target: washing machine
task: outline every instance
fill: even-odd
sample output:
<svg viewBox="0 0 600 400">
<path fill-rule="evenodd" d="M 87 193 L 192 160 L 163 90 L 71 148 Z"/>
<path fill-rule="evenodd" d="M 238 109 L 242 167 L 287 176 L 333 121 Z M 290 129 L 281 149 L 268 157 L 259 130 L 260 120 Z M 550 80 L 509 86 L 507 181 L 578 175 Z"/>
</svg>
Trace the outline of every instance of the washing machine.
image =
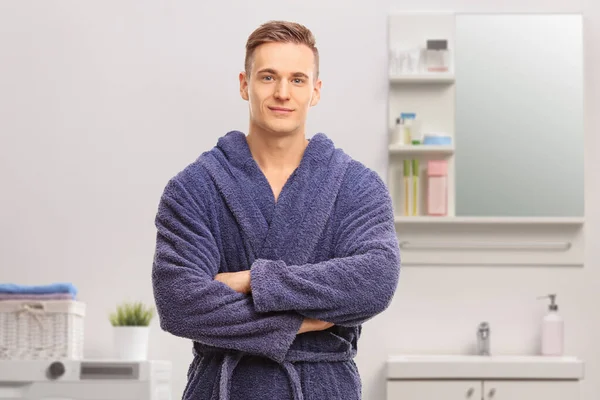
<svg viewBox="0 0 600 400">
<path fill-rule="evenodd" d="M 0 360 L 0 399 L 26 400 L 171 400 L 171 363 L 167 361 L 138 361 L 86 360 Z"/>
</svg>

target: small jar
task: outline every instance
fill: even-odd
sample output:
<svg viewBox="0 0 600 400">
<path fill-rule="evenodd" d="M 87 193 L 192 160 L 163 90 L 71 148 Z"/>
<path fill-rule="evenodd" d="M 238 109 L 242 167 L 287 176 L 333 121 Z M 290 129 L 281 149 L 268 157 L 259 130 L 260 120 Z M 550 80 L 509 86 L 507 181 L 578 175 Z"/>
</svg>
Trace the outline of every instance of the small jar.
<svg viewBox="0 0 600 400">
<path fill-rule="evenodd" d="M 427 47 L 425 51 L 425 58 L 426 68 L 428 72 L 447 72 L 449 69 L 449 56 L 448 45 L 447 40 L 427 40 Z"/>
</svg>

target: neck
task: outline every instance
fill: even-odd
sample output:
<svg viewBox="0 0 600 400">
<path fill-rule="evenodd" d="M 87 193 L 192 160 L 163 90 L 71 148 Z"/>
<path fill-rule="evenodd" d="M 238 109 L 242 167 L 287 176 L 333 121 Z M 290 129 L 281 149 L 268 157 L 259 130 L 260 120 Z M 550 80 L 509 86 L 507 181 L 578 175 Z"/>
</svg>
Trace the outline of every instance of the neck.
<svg viewBox="0 0 600 400">
<path fill-rule="evenodd" d="M 300 163 L 308 142 L 302 131 L 284 136 L 279 136 L 275 134 L 258 130 L 254 130 L 250 129 L 247 139 L 248 145 L 254 159 L 263 171 L 278 172 L 292 171 L 297 168 Z"/>
</svg>

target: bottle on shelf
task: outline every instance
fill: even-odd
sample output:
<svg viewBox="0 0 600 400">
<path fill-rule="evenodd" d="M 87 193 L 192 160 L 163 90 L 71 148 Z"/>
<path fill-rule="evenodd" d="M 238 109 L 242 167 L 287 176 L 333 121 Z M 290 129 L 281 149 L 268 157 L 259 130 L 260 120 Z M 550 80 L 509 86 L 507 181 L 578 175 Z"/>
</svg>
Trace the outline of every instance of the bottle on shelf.
<svg viewBox="0 0 600 400">
<path fill-rule="evenodd" d="M 539 298 L 550 298 L 550 304 L 548 307 L 548 311 L 544 317 L 543 316 L 541 337 L 542 341 L 541 346 L 541 353 L 545 356 L 563 356 L 564 340 L 564 322 L 562 317 L 558 312 L 558 306 L 556 303 L 556 294 L 551 294 Z"/>
<path fill-rule="evenodd" d="M 409 216 L 411 208 L 410 207 L 411 202 L 410 189 L 410 181 L 411 171 L 410 160 L 407 159 L 403 161 L 403 172 L 404 194 L 404 216 Z"/>
<path fill-rule="evenodd" d="M 427 166 L 427 214 L 431 216 L 446 216 L 448 211 L 448 179 L 447 175 L 448 169 L 448 165 L 446 160 L 429 160 Z"/>
<path fill-rule="evenodd" d="M 449 57 L 448 44 L 447 40 L 427 40 L 426 44 L 425 57 L 426 70 L 429 72 L 447 72 L 449 69 Z"/>
<path fill-rule="evenodd" d="M 413 184 L 412 191 L 413 189 L 412 196 L 412 216 L 419 216 L 419 160 L 414 158 L 411 162 L 412 172 Z"/>
<path fill-rule="evenodd" d="M 390 144 L 394 145 L 399 144 L 403 144 L 404 140 L 404 122 L 402 118 L 398 117 L 396 120 L 396 123 L 393 130 L 390 140 Z"/>
<path fill-rule="evenodd" d="M 411 145 L 413 137 L 415 134 L 417 127 L 416 113 L 401 113 L 400 117 L 403 122 L 402 145 Z"/>
</svg>

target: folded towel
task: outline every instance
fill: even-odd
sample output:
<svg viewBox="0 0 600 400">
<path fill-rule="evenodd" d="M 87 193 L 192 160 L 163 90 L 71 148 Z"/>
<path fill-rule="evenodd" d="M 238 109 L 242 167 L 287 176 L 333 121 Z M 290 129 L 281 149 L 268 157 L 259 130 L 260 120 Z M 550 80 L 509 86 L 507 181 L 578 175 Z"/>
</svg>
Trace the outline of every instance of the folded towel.
<svg viewBox="0 0 600 400">
<path fill-rule="evenodd" d="M 30 300 L 34 301 L 55 300 L 71 300 L 75 299 L 75 296 L 69 293 L 63 293 L 41 294 L 36 294 L 14 293 L 0 293 L 0 301 L 7 300 Z"/>
<path fill-rule="evenodd" d="M 22 285 L 9 283 L 1 284 L 0 282 L 0 293 L 21 294 L 47 294 L 66 293 L 72 295 L 74 298 L 77 294 L 77 290 L 73 284 L 69 283 L 54 283 L 46 285 Z"/>
</svg>

